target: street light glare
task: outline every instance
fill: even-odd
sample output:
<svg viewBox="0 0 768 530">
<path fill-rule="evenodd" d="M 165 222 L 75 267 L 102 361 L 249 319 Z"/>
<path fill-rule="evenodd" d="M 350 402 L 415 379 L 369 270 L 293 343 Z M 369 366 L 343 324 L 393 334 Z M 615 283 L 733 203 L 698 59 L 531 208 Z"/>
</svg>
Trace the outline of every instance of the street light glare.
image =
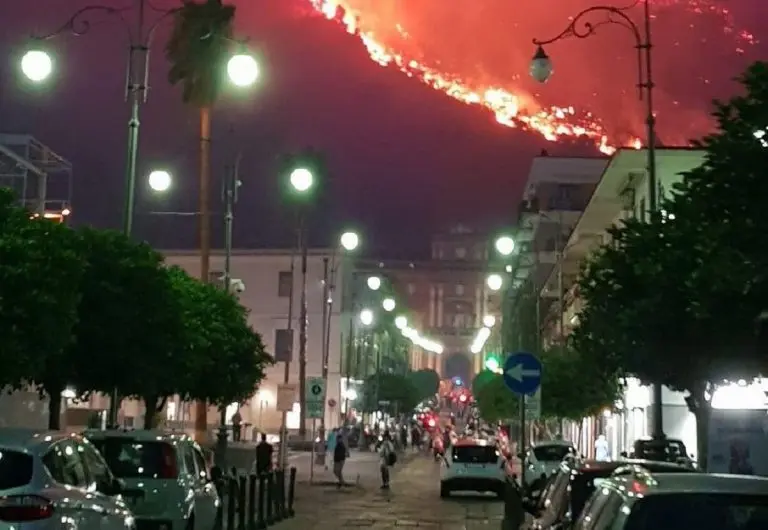
<svg viewBox="0 0 768 530">
<path fill-rule="evenodd" d="M 385 311 L 390 312 L 394 310 L 396 306 L 396 303 L 394 299 L 390 298 L 385 298 L 382 302 L 382 307 L 383 307 Z"/>
<path fill-rule="evenodd" d="M 380 289 L 381 285 L 381 280 L 382 279 L 377 276 L 370 276 L 367 280 L 367 284 L 368 288 L 374 291 L 376 291 Z"/>
<path fill-rule="evenodd" d="M 408 321 L 407 323 L 407 318 L 404 316 L 397 316 L 394 321 L 395 325 L 398 329 L 403 330 L 407 327 Z"/>
<path fill-rule="evenodd" d="M 501 275 L 497 274 L 492 274 L 487 277 L 487 285 L 492 291 L 496 291 L 500 290 L 503 284 L 503 279 Z"/>
<path fill-rule="evenodd" d="M 503 256 L 507 256 L 511 255 L 514 251 L 515 247 L 515 243 L 513 238 L 508 236 L 501 236 L 496 240 L 495 245 L 497 252 Z"/>
<path fill-rule="evenodd" d="M 361 322 L 364 326 L 368 326 L 372 325 L 374 318 L 373 312 L 369 309 L 365 309 L 361 311 L 359 317 Z"/>
<path fill-rule="evenodd" d="M 357 233 L 349 231 L 342 234 L 340 240 L 341 245 L 345 250 L 350 251 L 356 250 L 360 243 L 359 237 Z"/>
<path fill-rule="evenodd" d="M 44 51 L 40 50 L 30 50 L 25 53 L 21 60 L 21 69 L 23 74 L 32 82 L 41 82 L 48 78 L 53 73 L 53 61 L 50 55 Z"/>
<path fill-rule="evenodd" d="M 170 187 L 172 182 L 172 178 L 169 172 L 164 170 L 154 170 L 149 174 L 148 181 L 150 187 L 153 191 L 160 192 L 166 192 Z"/>
<path fill-rule="evenodd" d="M 305 168 L 297 168 L 292 171 L 289 176 L 290 182 L 294 189 L 299 192 L 306 192 L 313 186 L 314 177 L 311 171 Z"/>
<path fill-rule="evenodd" d="M 483 321 L 484 326 L 490 328 L 494 326 L 496 322 L 496 319 L 494 315 L 488 315 L 484 316 Z"/>
<path fill-rule="evenodd" d="M 241 53 L 235 55 L 229 59 L 227 66 L 227 71 L 230 81 L 235 85 L 239 87 L 247 87 L 253 85 L 257 80 L 260 73 L 258 63 L 254 57 L 245 53 Z"/>
</svg>

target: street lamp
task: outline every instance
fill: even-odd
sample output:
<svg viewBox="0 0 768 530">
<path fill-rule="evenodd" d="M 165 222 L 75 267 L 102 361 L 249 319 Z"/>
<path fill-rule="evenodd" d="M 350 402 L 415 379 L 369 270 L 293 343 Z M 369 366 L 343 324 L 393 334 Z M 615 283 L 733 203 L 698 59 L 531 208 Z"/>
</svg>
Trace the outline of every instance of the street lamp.
<svg viewBox="0 0 768 530">
<path fill-rule="evenodd" d="M 548 40 L 532 40 L 537 49 L 530 67 L 532 77 L 541 82 L 546 81 L 552 72 L 552 62 L 542 47 L 568 37 L 585 38 L 594 35 L 597 28 L 606 24 L 617 24 L 629 30 L 634 38 L 638 61 L 638 87 L 640 99 L 645 101 L 646 125 L 648 207 L 651 213 L 655 214 L 657 210 L 657 180 L 655 152 L 656 138 L 653 92 L 652 49 L 650 0 L 643 0 L 643 23 L 641 28 L 627 13 L 637 2 L 622 8 L 610 6 L 593 6 L 578 13 L 561 33 Z M 654 410 L 652 432 L 654 437 L 663 437 L 663 421 L 662 390 L 660 384 L 653 384 L 653 404 Z M 584 19 L 594 14 L 604 15 L 604 19 L 592 22 Z"/>
<path fill-rule="evenodd" d="M 360 240 L 359 235 L 355 232 L 351 231 L 347 231 L 341 235 L 340 240 L 341 247 L 345 250 L 350 252 L 356 250 L 360 244 Z"/>
<path fill-rule="evenodd" d="M 292 170 L 289 176 L 290 183 L 294 190 L 300 193 L 304 193 L 310 190 L 314 183 L 314 175 L 310 170 L 300 167 Z"/>
<path fill-rule="evenodd" d="M 260 72 L 258 63 L 252 54 L 241 52 L 234 55 L 228 60 L 227 67 L 227 73 L 230 80 L 236 87 L 247 87 L 253 85 L 258 79 Z"/>
<path fill-rule="evenodd" d="M 515 248 L 515 243 L 513 238 L 509 236 L 502 236 L 497 238 L 495 242 L 495 248 L 498 253 L 503 256 L 510 256 L 514 252 Z"/>
<path fill-rule="evenodd" d="M 408 321 L 407 323 L 407 318 L 404 316 L 399 316 L 395 318 L 394 322 L 396 327 L 402 331 L 403 330 L 407 327 Z"/>
<path fill-rule="evenodd" d="M 359 317 L 361 324 L 367 327 L 372 325 L 374 320 L 374 316 L 373 312 L 369 309 L 363 309 L 360 313 Z"/>
<path fill-rule="evenodd" d="M 491 315 L 485 315 L 483 319 L 483 325 L 486 327 L 490 328 L 494 326 L 496 322 L 496 320 L 495 316 Z"/>
<path fill-rule="evenodd" d="M 171 187 L 172 181 L 172 176 L 167 170 L 153 170 L 148 177 L 148 183 L 151 189 L 156 192 L 166 192 Z"/>
<path fill-rule="evenodd" d="M 494 291 L 498 291 L 502 288 L 503 284 L 503 279 L 501 275 L 493 273 L 489 275 L 486 280 L 487 285 L 490 290 Z"/>
<path fill-rule="evenodd" d="M 380 289 L 382 282 L 380 277 L 376 276 L 370 276 L 367 280 L 367 285 L 370 290 L 377 291 Z"/>
<path fill-rule="evenodd" d="M 25 53 L 22 57 L 20 64 L 22 72 L 29 80 L 35 83 L 39 83 L 46 80 L 53 72 L 53 61 L 50 55 L 41 49 L 31 49 Z"/>
<path fill-rule="evenodd" d="M 382 302 L 382 306 L 384 310 L 388 312 L 392 312 L 395 308 L 396 307 L 396 303 L 394 299 L 390 298 L 385 298 Z"/>
</svg>

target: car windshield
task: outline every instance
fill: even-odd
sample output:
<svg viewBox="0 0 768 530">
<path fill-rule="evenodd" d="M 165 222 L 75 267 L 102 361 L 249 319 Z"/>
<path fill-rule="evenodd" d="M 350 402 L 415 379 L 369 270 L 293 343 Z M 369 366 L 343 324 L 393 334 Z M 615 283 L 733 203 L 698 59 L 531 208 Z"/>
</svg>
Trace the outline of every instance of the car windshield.
<svg viewBox="0 0 768 530">
<path fill-rule="evenodd" d="M 496 448 L 492 446 L 468 445 L 466 446 L 462 446 L 454 447 L 453 452 L 453 461 L 459 463 L 476 463 L 480 464 L 495 463 L 497 462 L 499 456 Z"/>
<path fill-rule="evenodd" d="M 646 441 L 637 441 L 635 447 L 635 458 L 657 461 L 676 462 L 681 458 L 687 458 L 687 451 L 685 446 L 681 441 L 673 440 L 663 440 L 659 441 L 651 440 Z"/>
<path fill-rule="evenodd" d="M 33 460 L 31 456 L 21 452 L 2 449 L 0 449 L 0 490 L 5 490 L 20 487 L 29 483 L 32 479 L 33 467 Z"/>
<path fill-rule="evenodd" d="M 678 530 L 682 529 L 711 530 L 761 530 L 768 529 L 768 495 L 754 495 L 730 494 L 710 492 L 700 493 L 679 493 L 647 496 L 636 503 L 627 521 L 626 530 Z"/>
<path fill-rule="evenodd" d="M 93 444 L 102 454 L 115 475 L 120 478 L 156 478 L 162 476 L 168 464 L 167 459 L 173 450 L 171 446 L 164 442 L 145 442 L 127 438 L 113 438 L 91 440 Z"/>
<path fill-rule="evenodd" d="M 533 448 L 532 450 L 537 461 L 553 461 L 560 462 L 567 456 L 574 453 L 572 446 L 562 445 L 542 445 Z"/>
</svg>

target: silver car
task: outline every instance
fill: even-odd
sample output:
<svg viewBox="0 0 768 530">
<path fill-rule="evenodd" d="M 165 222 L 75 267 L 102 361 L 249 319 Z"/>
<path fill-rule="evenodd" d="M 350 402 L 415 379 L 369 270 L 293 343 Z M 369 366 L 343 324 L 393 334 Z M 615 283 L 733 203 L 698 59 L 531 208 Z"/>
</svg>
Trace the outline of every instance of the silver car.
<svg viewBox="0 0 768 530">
<path fill-rule="evenodd" d="M 114 477 L 101 455 L 89 442 L 80 436 L 59 432 L 0 428 L 0 530 L 135 530 L 134 518 L 123 499 L 124 485 Z"/>
</svg>

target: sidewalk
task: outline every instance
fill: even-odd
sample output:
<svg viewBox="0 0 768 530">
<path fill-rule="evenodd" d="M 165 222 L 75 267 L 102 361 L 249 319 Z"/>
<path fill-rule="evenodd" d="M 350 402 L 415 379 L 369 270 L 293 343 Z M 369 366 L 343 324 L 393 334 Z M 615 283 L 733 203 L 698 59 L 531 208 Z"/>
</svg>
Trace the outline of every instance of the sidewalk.
<svg viewBox="0 0 768 530">
<path fill-rule="evenodd" d="M 378 483 L 370 483 L 369 487 L 336 489 L 335 487 L 302 485 L 297 491 L 294 518 L 279 523 L 279 530 L 335 530 L 346 527 L 366 527 L 375 530 L 393 530 L 402 526 L 423 527 L 444 530 L 487 530 L 490 525 L 499 527 L 503 509 L 501 503 L 492 497 L 458 497 L 442 501 L 439 496 L 439 480 L 440 466 L 428 456 L 412 456 L 402 458 L 392 471 L 392 489 L 388 492 L 379 491 Z"/>
</svg>

